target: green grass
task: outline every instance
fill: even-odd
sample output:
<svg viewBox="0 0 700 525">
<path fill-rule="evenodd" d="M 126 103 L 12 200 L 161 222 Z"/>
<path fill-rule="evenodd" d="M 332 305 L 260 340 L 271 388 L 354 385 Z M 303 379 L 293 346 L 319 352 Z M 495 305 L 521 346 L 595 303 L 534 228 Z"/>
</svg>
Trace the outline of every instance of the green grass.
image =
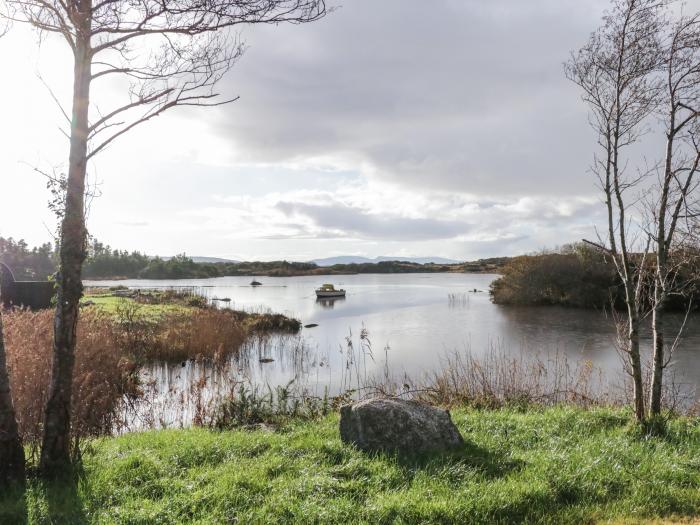
<svg viewBox="0 0 700 525">
<path fill-rule="evenodd" d="M 92 301 L 95 307 L 99 308 L 110 314 L 116 314 L 120 305 L 126 302 L 135 303 L 134 299 L 105 294 L 87 294 L 83 297 L 83 301 Z M 140 315 L 150 318 L 156 318 L 167 313 L 179 313 L 187 311 L 190 307 L 177 304 L 154 304 L 138 303 L 139 311 Z"/>
<path fill-rule="evenodd" d="M 452 414 L 468 445 L 457 454 L 405 461 L 386 455 L 370 456 L 340 443 L 337 414 L 316 422 L 294 422 L 279 432 L 253 431 L 214 432 L 202 429 L 157 431 L 96 440 L 85 457 L 85 471 L 75 494 L 66 488 L 47 490 L 36 483 L 30 484 L 22 505 L 6 497 L 0 523 L 19 523 L 25 506 L 31 524 L 83 523 L 122 524 L 317 523 L 321 524 L 512 523 L 632 523 L 670 516 L 688 517 L 700 514 L 700 432 L 697 419 L 681 418 L 671 421 L 664 437 L 645 437 L 630 423 L 627 412 L 609 409 L 585 410 L 566 408 L 485 411 L 457 410 Z"/>
</svg>

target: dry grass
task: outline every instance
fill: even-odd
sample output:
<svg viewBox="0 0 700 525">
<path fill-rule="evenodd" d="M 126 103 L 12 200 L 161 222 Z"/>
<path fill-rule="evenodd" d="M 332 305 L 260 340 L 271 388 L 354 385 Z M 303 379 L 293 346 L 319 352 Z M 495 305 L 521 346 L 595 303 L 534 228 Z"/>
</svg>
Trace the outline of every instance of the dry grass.
<svg viewBox="0 0 700 525">
<path fill-rule="evenodd" d="M 231 311 L 212 309 L 196 309 L 186 313 L 177 313 L 167 314 L 156 326 L 152 343 L 146 350 L 148 358 L 169 361 L 192 359 L 211 359 L 218 362 L 239 351 L 249 332 L 236 320 Z"/>
<path fill-rule="evenodd" d="M 156 318 L 146 315 L 135 302 L 124 303 L 114 315 L 96 308 L 84 308 L 80 315 L 74 375 L 72 417 L 75 438 L 108 434 L 120 428 L 124 405 L 142 395 L 138 382 L 140 365 L 148 360 L 181 361 L 192 359 L 220 362 L 239 351 L 249 334 L 257 332 L 251 317 L 240 318 L 236 312 L 211 308 L 195 308 L 164 314 Z M 6 345 L 12 390 L 21 434 L 27 444 L 37 444 L 41 437 L 43 414 L 50 377 L 53 334 L 53 311 L 35 312 L 16 310 L 4 314 Z"/>
<path fill-rule="evenodd" d="M 149 308 L 130 300 L 123 300 L 118 304 L 113 319 L 117 341 L 120 348 L 140 362 L 159 360 L 170 362 L 207 359 L 220 362 L 229 356 L 238 352 L 250 333 L 254 331 L 240 313 L 231 310 L 211 308 L 188 308 L 180 310 L 162 311 L 157 316 L 151 315 Z"/>
<path fill-rule="evenodd" d="M 465 405 L 488 408 L 527 404 L 553 405 L 563 403 L 581 406 L 606 405 L 614 401 L 609 395 L 603 377 L 602 370 L 597 369 L 588 361 L 571 362 L 563 354 L 541 355 L 510 354 L 500 348 L 492 348 L 484 357 L 477 357 L 469 352 L 452 354 L 446 358 L 440 371 L 432 374 L 423 383 L 420 395 L 435 403 L 448 406 Z"/>
<path fill-rule="evenodd" d="M 126 397 L 138 394 L 133 363 L 118 347 L 113 336 L 113 326 L 109 318 L 94 310 L 82 314 L 79 322 L 73 390 L 72 418 L 74 436 L 81 437 L 108 433 L 115 428 L 117 411 Z M 6 344 L 12 389 L 20 430 L 26 443 L 35 444 L 40 440 L 44 408 L 49 382 L 53 335 L 53 311 L 32 312 L 24 311 L 14 311 L 4 314 Z"/>
</svg>

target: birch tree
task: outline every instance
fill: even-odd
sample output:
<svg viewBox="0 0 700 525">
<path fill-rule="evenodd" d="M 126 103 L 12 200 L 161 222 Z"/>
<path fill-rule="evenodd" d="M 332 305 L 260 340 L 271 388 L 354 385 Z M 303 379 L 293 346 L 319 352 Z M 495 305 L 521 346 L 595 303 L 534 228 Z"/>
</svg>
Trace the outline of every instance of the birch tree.
<svg viewBox="0 0 700 525">
<path fill-rule="evenodd" d="M 669 294 L 674 292 L 678 286 L 676 279 L 686 261 L 679 249 L 675 258 L 673 251 L 676 245 L 684 245 L 684 238 L 678 239 L 679 234 L 690 233 L 689 228 L 684 228 L 698 183 L 698 171 L 700 163 L 700 125 L 699 121 L 700 101 L 700 15 L 681 18 L 670 26 L 670 32 L 664 45 L 662 74 L 664 89 L 661 95 L 660 114 L 665 127 L 666 144 L 663 164 L 648 207 L 654 229 L 651 233 L 655 246 L 655 265 L 652 308 L 653 352 L 652 381 L 650 390 L 649 411 L 650 416 L 657 416 L 661 413 L 662 403 L 663 372 L 670 363 L 674 346 L 666 343 L 665 312 Z"/>
<path fill-rule="evenodd" d="M 693 208 L 699 183 L 700 147 L 700 16 L 673 16 L 672 2 L 661 0 L 615 0 L 602 28 L 594 34 L 588 44 L 572 57 L 566 68 L 567 75 L 583 89 L 584 99 L 591 109 L 591 120 L 603 153 L 602 160 L 597 158 L 593 169 L 599 177 L 606 200 L 608 219 L 607 244 L 596 244 L 611 255 L 625 288 L 629 332 L 627 352 L 634 384 L 635 413 L 639 421 L 661 414 L 664 371 L 669 365 L 683 328 L 669 338 L 665 321 L 668 298 L 692 283 L 679 282 L 679 276 L 688 275 L 687 239 L 692 233 Z M 647 410 L 643 396 L 644 387 L 639 356 L 639 321 L 644 309 L 650 309 L 653 338 L 653 353 Z M 665 142 L 657 163 L 647 169 L 645 158 L 621 157 L 622 149 L 637 142 L 650 127 L 663 131 Z M 631 228 L 644 240 L 645 250 L 633 249 L 628 241 Z M 634 178 L 625 178 L 622 169 L 629 163 L 637 167 Z M 627 201 L 623 195 L 636 187 Z"/>
<path fill-rule="evenodd" d="M 646 121 L 656 108 L 661 87 L 655 74 L 658 70 L 661 45 L 659 38 L 663 27 L 666 2 L 662 0 L 613 0 L 610 11 L 605 16 L 601 27 L 591 35 L 588 43 L 573 55 L 565 67 L 566 76 L 583 90 L 583 99 L 591 110 L 590 122 L 603 155 L 596 154 L 593 170 L 598 178 L 607 209 L 607 233 L 597 241 L 586 241 L 607 253 L 613 261 L 624 288 L 626 311 L 624 342 L 622 349 L 626 359 L 626 370 L 632 378 L 635 417 L 640 422 L 645 419 L 645 408 L 643 370 L 640 348 L 640 325 L 643 312 L 644 280 L 650 238 L 643 236 L 644 226 L 640 221 L 637 206 L 644 183 L 649 174 L 648 170 L 640 171 L 628 168 L 626 152 L 647 132 Z"/>
<path fill-rule="evenodd" d="M 86 252 L 85 183 L 88 162 L 125 133 L 176 106 L 216 106 L 232 100 L 220 97 L 215 86 L 241 55 L 244 49 L 233 30 L 239 26 L 255 24 L 302 23 L 318 20 L 327 11 L 323 0 L 3 0 L 5 18 L 19 24 L 28 24 L 44 35 L 57 35 L 71 51 L 74 59 L 72 72 L 73 86 L 72 109 L 62 111 L 70 128 L 65 133 L 69 140 L 69 147 L 65 202 L 59 236 L 60 244 L 51 382 L 45 411 L 40 470 L 46 478 L 60 476 L 70 471 L 70 405 L 79 300 L 82 294 L 81 271 Z M 98 111 L 91 104 L 91 91 L 110 79 L 122 79 L 127 85 L 127 102 Z"/>
</svg>

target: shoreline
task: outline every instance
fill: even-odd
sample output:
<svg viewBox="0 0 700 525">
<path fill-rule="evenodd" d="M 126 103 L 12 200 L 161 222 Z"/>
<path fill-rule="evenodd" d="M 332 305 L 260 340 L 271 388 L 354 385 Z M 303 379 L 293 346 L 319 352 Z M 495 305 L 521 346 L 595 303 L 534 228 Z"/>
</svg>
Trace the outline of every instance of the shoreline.
<svg viewBox="0 0 700 525">
<path fill-rule="evenodd" d="M 278 275 L 269 272 L 261 273 L 252 273 L 225 275 L 208 277 L 126 277 L 122 276 L 108 277 L 83 277 L 83 282 L 124 281 L 164 281 L 197 280 L 210 280 L 231 277 L 260 277 L 277 278 L 325 276 L 383 275 L 400 275 L 423 274 L 452 274 L 475 275 L 502 275 L 497 270 L 485 270 L 483 271 L 415 271 L 393 272 L 333 272 L 329 273 L 323 272 L 292 273 L 283 275 Z"/>
</svg>

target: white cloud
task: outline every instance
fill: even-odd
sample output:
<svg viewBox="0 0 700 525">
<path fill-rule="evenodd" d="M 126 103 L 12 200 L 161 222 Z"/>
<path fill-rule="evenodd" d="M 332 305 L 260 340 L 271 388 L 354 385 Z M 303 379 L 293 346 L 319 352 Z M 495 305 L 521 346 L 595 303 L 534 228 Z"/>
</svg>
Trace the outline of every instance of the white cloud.
<svg viewBox="0 0 700 525">
<path fill-rule="evenodd" d="M 576 89 L 563 79 L 561 64 L 597 24 L 607 1 L 553 0 L 434 0 L 352 0 L 317 24 L 245 29 L 250 49 L 220 88 L 224 94 L 242 99 L 220 110 L 182 110 L 150 122 L 114 145 L 94 165 L 93 174 L 102 184 L 102 197 L 96 201 L 90 217 L 90 231 L 113 246 L 167 255 L 179 252 L 237 258 L 307 258 L 348 253 L 367 255 L 430 255 L 463 258 L 516 253 L 576 240 L 589 233 L 602 214 L 591 175 L 585 173 L 593 152 L 584 109 Z M 45 208 L 47 197 L 43 180 L 22 163 L 59 166 L 67 155 L 66 143 L 57 130 L 62 118 L 33 73 L 39 68 L 64 102 L 70 93 L 70 57 L 50 38 L 37 55 L 33 36 L 13 30 L 12 36 L 0 42 L 3 67 L 22 81 L 0 83 L 1 142 L 0 177 L 4 192 L 18 196 L 3 205 L 0 235 L 24 236 L 35 243 L 45 240 L 52 218 Z M 99 105 L 113 104 L 117 86 L 105 85 L 94 90 Z"/>
</svg>

